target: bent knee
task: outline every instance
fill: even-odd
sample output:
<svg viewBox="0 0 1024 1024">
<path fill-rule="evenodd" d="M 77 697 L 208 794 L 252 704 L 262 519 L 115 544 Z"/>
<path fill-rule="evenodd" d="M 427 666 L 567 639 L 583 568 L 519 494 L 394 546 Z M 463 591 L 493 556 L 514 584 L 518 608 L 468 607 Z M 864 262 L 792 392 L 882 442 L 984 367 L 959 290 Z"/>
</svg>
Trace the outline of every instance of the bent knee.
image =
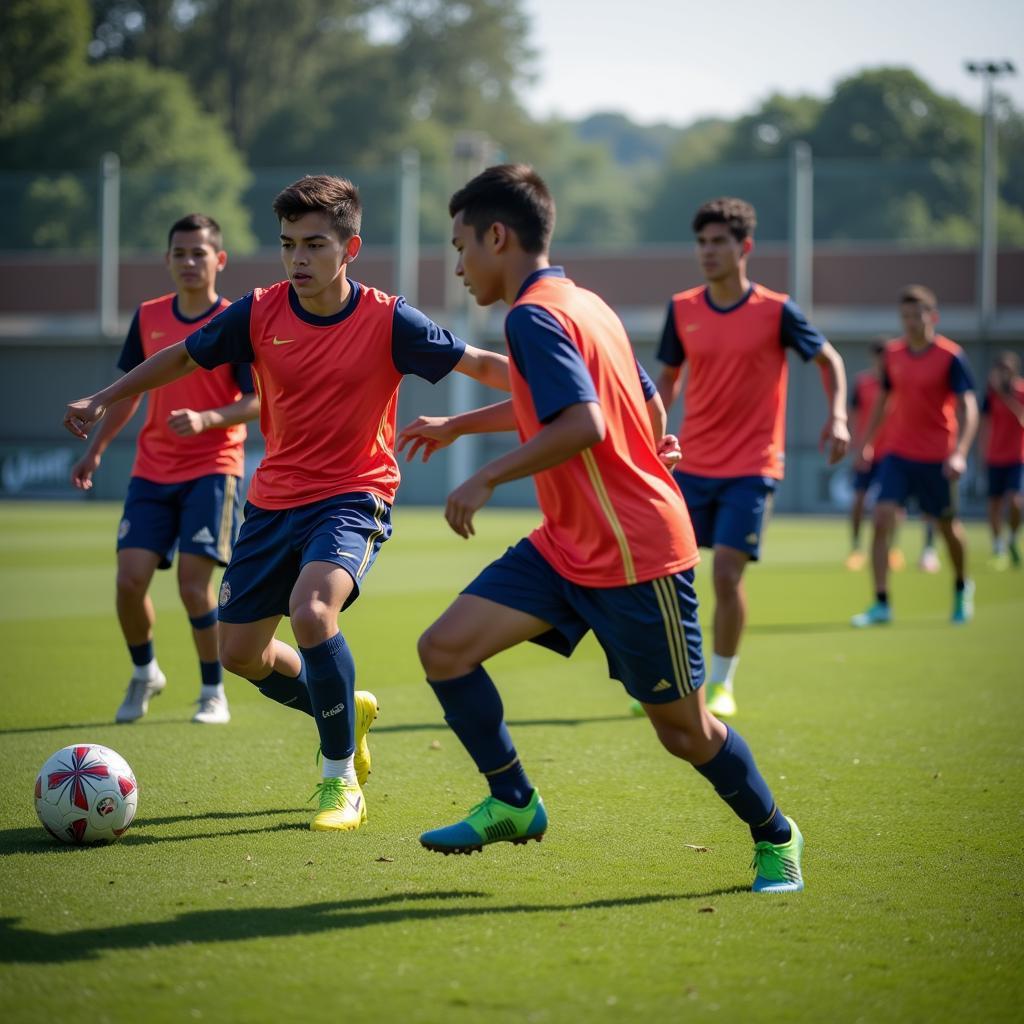
<svg viewBox="0 0 1024 1024">
<path fill-rule="evenodd" d="M 442 628 L 435 625 L 426 630 L 419 638 L 417 644 L 417 652 L 422 666 L 429 679 L 448 679 L 464 674 L 468 671 L 467 658 L 472 661 L 472 653 L 451 636 Z"/>
</svg>

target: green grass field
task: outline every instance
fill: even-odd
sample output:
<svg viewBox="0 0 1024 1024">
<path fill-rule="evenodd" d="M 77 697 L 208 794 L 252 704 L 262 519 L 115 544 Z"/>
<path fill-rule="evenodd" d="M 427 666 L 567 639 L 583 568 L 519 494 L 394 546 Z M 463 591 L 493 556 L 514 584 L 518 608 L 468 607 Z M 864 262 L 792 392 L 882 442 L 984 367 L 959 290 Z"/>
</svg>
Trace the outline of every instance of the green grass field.
<svg viewBox="0 0 1024 1024">
<path fill-rule="evenodd" d="M 840 521 L 781 519 L 769 526 L 764 562 L 748 573 L 751 613 L 737 684 L 741 713 L 737 721 L 784 808 L 798 819 L 807 839 L 804 894 L 761 898 L 749 894 L 750 837 L 699 775 L 662 752 L 645 721 L 629 717 L 622 689 L 608 680 L 600 649 L 588 639 L 571 662 L 527 646 L 491 662 L 520 752 L 553 820 L 543 843 L 446 858 L 421 850 L 418 832 L 454 819 L 485 793 L 471 763 L 445 725 L 416 662 L 415 638 L 478 568 L 533 525 L 534 514 L 484 510 L 470 543 L 449 533 L 438 510 L 397 509 L 395 534 L 342 625 L 358 660 L 360 686 L 375 690 L 383 710 L 371 737 L 375 771 L 367 787 L 369 825 L 351 836 L 310 833 L 317 739 L 310 719 L 267 702 L 243 680 L 228 679 L 233 722 L 224 728 L 189 724 L 197 683 L 188 627 L 169 573 L 156 583 L 158 657 L 171 682 L 146 719 L 129 727 L 110 724 L 130 672 L 113 613 L 113 538 L 119 511 L 114 505 L 0 505 L 0 637 L 4 650 L 0 737 L 0 1002 L 4 1021 L 270 1021 L 535 1022 L 648 1021 L 1020 1021 L 1022 1010 L 1022 783 L 1024 574 L 987 572 L 983 528 L 970 527 L 978 589 L 976 622 L 962 629 L 949 625 L 950 581 L 908 569 L 894 579 L 894 626 L 858 633 L 846 623 L 870 598 L 866 575 L 844 572 L 845 528 Z M 31 797 L 35 773 L 49 753 L 76 740 L 108 744 L 130 760 L 141 787 L 137 824 L 114 846 L 80 849 L 58 846 L 38 826 Z M 918 529 L 904 530 L 908 555 L 917 556 Z"/>
</svg>

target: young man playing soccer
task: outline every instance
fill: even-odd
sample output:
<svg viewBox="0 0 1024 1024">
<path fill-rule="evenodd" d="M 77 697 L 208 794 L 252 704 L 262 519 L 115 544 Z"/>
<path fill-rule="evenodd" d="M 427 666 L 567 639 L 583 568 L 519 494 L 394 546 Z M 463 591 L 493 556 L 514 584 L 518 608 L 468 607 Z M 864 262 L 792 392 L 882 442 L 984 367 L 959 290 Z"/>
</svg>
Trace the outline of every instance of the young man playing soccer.
<svg viewBox="0 0 1024 1024">
<path fill-rule="evenodd" d="M 663 366 L 656 383 L 667 411 L 683 391 L 684 415 L 679 438 L 682 457 L 674 473 L 692 518 L 699 546 L 713 548 L 713 578 L 716 600 L 713 618 L 713 652 L 710 669 L 708 707 L 715 715 L 730 716 L 737 713 L 733 687 L 747 607 L 743 576 L 748 563 L 759 559 L 761 536 L 777 484 L 783 478 L 788 347 L 820 366 L 830 411 L 820 437 L 831 466 L 842 460 L 848 445 L 845 368 L 839 354 L 807 320 L 792 299 L 751 282 L 746 273 L 757 219 L 752 205 L 740 199 L 720 198 L 701 205 L 692 222 L 701 270 L 707 284 L 672 296 L 657 355 Z"/>
<path fill-rule="evenodd" d="M 866 611 L 853 617 L 852 625 L 862 628 L 892 622 L 888 581 L 888 552 L 898 513 L 910 496 L 916 497 L 923 514 L 934 518 L 947 546 L 956 577 L 952 621 L 961 624 L 973 618 L 973 584 L 966 576 L 966 535 L 957 515 L 957 488 L 977 426 L 978 416 L 970 370 L 960 347 L 936 332 L 938 313 L 935 293 L 918 284 L 905 287 L 900 297 L 900 315 L 905 335 L 888 343 L 884 355 L 883 389 L 869 424 L 860 454 L 862 459 L 884 417 L 886 425 L 887 451 L 879 470 L 879 494 L 874 513 L 872 560 L 875 601 Z"/>
<path fill-rule="evenodd" d="M 391 534 L 390 511 L 400 477 L 393 449 L 398 389 L 404 374 L 414 373 L 435 383 L 455 369 L 487 384 L 508 389 L 507 358 L 466 345 L 403 301 L 347 278 L 347 267 L 359 253 L 361 208 L 356 188 L 346 179 L 309 175 L 282 191 L 274 201 L 287 280 L 249 294 L 184 342 L 157 355 L 96 395 L 70 404 L 64 421 L 68 429 L 82 437 L 111 403 L 191 373 L 228 362 L 251 361 L 261 399 L 260 416 L 267 452 L 252 481 L 245 517 L 220 593 L 220 652 L 225 667 L 253 682 L 267 697 L 315 717 L 324 763 L 313 830 L 354 830 L 367 819 L 362 787 L 370 767 L 366 734 L 377 713 L 377 699 L 367 691 L 356 692 L 354 659 L 338 626 L 339 612 L 354 601 L 381 545 Z M 300 652 L 274 637 L 281 616 L 289 614 Z"/>
<path fill-rule="evenodd" d="M 1022 565 L 1018 539 L 1024 495 L 1024 379 L 1020 375 L 1020 359 L 1013 351 L 1004 351 L 996 357 L 989 377 L 982 418 L 982 450 L 987 467 L 988 483 L 988 515 L 992 538 L 992 567 L 998 571 L 1005 570 L 1011 564 L 1018 568 Z M 1003 536 L 1004 515 L 1009 535 Z"/>
<path fill-rule="evenodd" d="M 490 793 L 464 820 L 422 834 L 425 848 L 444 853 L 468 853 L 494 842 L 539 840 L 547 827 L 546 807 L 526 776 L 505 723 L 501 699 L 483 663 L 501 651 L 530 640 L 568 656 L 591 628 L 608 656 L 609 670 L 644 707 L 660 741 L 670 753 L 694 765 L 751 830 L 755 843 L 755 891 L 795 891 L 803 888 L 800 861 L 803 840 L 794 822 L 780 812 L 743 739 L 708 713 L 703 696 L 703 665 L 693 574 L 698 554 L 685 505 L 658 453 L 655 431 L 630 342 L 620 321 L 598 296 L 577 287 L 547 260 L 555 206 L 543 181 L 526 165 L 505 165 L 487 169 L 454 195 L 450 203 L 458 274 L 482 307 L 504 300 L 512 307 L 505 324 L 510 360 L 512 401 L 448 418 L 422 417 L 402 431 L 399 444 L 428 455 L 464 432 L 518 430 L 522 445 L 484 466 L 448 496 L 445 518 L 463 538 L 473 535 L 473 517 L 501 483 L 533 475 L 544 520 L 540 527 L 484 570 L 420 638 L 419 656 L 448 722 L 488 782 Z"/>
<path fill-rule="evenodd" d="M 215 565 L 227 566 L 238 522 L 238 485 L 244 472 L 245 421 L 256 419 L 259 409 L 248 364 L 236 363 L 169 384 L 153 392 L 137 442 L 137 451 L 117 541 L 117 615 L 135 669 L 114 720 L 119 723 L 134 722 L 146 714 L 151 698 L 162 691 L 167 683 L 154 654 L 153 631 L 156 616 L 148 592 L 155 570 L 170 568 L 177 547 L 179 594 L 190 620 L 200 664 L 201 688 L 194 723 L 227 723 L 230 719 L 218 653 L 216 600 L 211 583 Z M 165 258 L 176 292 L 145 302 L 137 309 L 118 361 L 118 368 L 128 373 L 150 356 L 180 342 L 230 304 L 216 293 L 216 277 L 226 262 L 220 227 L 212 218 L 192 213 L 171 226 Z M 88 491 L 103 454 L 137 410 L 142 396 L 136 395 L 114 403 L 71 473 L 72 484 Z"/>
</svg>

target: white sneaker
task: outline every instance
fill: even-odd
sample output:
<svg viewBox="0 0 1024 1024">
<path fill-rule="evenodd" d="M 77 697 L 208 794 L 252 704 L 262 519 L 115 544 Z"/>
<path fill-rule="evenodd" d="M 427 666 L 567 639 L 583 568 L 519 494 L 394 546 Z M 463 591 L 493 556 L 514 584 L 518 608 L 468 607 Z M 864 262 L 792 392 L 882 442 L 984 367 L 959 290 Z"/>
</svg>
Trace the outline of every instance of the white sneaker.
<svg viewBox="0 0 1024 1024">
<path fill-rule="evenodd" d="M 151 698 L 160 694 L 166 685 L 166 677 L 159 669 L 156 675 L 149 679 L 133 677 L 130 681 L 124 698 L 116 713 L 115 718 L 115 723 L 126 723 L 133 722 L 143 717 L 147 712 Z"/>
<path fill-rule="evenodd" d="M 919 568 L 923 571 L 930 574 L 934 574 L 939 572 L 941 568 L 941 562 L 937 550 L 930 546 L 923 549 L 919 561 Z"/>
<path fill-rule="evenodd" d="M 192 718 L 192 722 L 203 724 L 227 724 L 231 718 L 226 698 L 215 696 L 213 697 L 201 698 L 197 701 L 198 707 Z"/>
</svg>

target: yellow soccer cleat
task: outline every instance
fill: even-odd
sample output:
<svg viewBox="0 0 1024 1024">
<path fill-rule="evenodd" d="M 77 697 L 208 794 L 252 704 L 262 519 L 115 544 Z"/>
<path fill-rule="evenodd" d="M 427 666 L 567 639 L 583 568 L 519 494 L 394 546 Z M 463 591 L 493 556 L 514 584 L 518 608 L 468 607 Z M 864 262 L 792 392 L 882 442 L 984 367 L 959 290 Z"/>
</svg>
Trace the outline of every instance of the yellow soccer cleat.
<svg viewBox="0 0 1024 1024">
<path fill-rule="evenodd" d="M 733 717 L 737 712 L 737 707 L 735 699 L 732 693 L 723 683 L 709 683 L 707 694 L 707 709 L 718 718 Z"/>
<path fill-rule="evenodd" d="M 365 785 L 371 770 L 371 756 L 367 740 L 367 735 L 374 721 L 378 717 L 379 707 L 376 697 L 370 691 L 355 691 L 356 710 L 355 723 L 355 742 L 354 765 L 359 785 Z"/>
<path fill-rule="evenodd" d="M 324 778 L 312 796 L 319 798 L 319 809 L 310 826 L 312 831 L 354 831 L 364 824 L 367 818 L 365 801 L 359 783 L 349 783 L 339 778 Z"/>
</svg>

